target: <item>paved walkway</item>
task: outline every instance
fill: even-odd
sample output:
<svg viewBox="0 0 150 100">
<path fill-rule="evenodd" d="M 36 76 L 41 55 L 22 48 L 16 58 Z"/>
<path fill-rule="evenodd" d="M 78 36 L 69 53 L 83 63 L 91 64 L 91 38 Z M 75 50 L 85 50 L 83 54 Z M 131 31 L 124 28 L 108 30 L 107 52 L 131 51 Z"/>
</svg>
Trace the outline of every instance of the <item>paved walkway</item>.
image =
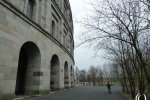
<svg viewBox="0 0 150 100">
<path fill-rule="evenodd" d="M 48 95 L 38 97 L 34 97 L 26 99 L 24 100 L 129 100 L 126 97 L 121 94 L 121 88 L 117 87 L 118 86 L 113 86 L 112 89 L 112 94 L 108 94 L 107 92 L 107 88 L 105 87 L 98 87 L 94 86 L 96 87 L 78 87 L 70 90 L 64 91 L 59 92 L 51 93 Z"/>
</svg>

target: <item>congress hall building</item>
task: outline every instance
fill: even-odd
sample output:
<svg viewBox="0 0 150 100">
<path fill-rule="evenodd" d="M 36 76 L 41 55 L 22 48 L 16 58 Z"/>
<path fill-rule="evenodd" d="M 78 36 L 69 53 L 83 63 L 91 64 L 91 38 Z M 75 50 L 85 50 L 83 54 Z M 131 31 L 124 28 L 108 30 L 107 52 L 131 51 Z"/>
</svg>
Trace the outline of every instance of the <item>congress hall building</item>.
<svg viewBox="0 0 150 100">
<path fill-rule="evenodd" d="M 74 83 L 74 50 L 73 27 L 73 22 L 71 9 L 70 5 L 69 0 L 0 0 L 0 96 L 9 95 L 26 95 L 31 94 L 50 93 L 48 92 L 72 87 Z"/>
</svg>

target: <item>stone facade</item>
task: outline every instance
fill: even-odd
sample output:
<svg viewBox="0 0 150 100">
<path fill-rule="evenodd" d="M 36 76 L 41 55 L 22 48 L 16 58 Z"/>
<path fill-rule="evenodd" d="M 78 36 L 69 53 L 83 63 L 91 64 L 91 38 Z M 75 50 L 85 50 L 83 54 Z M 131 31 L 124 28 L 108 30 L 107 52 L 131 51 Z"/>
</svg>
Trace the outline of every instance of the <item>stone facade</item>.
<svg viewBox="0 0 150 100">
<path fill-rule="evenodd" d="M 73 29 L 73 24 L 71 10 L 69 0 L 0 0 L 0 95 L 10 94 L 13 95 L 36 94 L 43 92 L 48 92 L 53 90 L 57 90 L 65 88 L 68 88 L 72 86 L 74 82 L 73 75 L 74 75 L 73 71 L 74 61 L 73 55 L 74 50 Z"/>
</svg>

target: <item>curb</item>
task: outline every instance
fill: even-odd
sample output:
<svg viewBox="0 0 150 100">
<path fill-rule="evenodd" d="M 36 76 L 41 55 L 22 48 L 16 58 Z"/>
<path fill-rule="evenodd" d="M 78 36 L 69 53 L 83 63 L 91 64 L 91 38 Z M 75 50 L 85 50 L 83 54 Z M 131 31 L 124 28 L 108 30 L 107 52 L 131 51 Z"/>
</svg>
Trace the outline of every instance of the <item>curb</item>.
<svg viewBox="0 0 150 100">
<path fill-rule="evenodd" d="M 42 96 L 42 94 L 37 95 L 27 96 L 20 97 L 17 97 L 12 100 L 21 100 L 29 98 Z M 57 92 L 64 92 L 69 90 L 70 89 L 65 89 L 62 91 L 57 91 L 49 92 L 49 94 L 53 94 Z M 48 94 L 47 93 L 47 95 L 48 95 Z"/>
<path fill-rule="evenodd" d="M 37 95 L 27 96 L 15 98 L 12 100 L 20 100 L 29 98 L 41 96 L 41 94 Z"/>
</svg>

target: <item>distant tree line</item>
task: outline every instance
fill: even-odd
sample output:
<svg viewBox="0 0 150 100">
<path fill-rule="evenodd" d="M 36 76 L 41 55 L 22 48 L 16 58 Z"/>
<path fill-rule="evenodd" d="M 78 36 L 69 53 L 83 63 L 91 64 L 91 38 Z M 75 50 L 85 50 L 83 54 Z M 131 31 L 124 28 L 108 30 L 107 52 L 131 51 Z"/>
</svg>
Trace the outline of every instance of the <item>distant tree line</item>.
<svg viewBox="0 0 150 100">
<path fill-rule="evenodd" d="M 103 75 L 102 71 L 100 67 L 96 67 L 92 65 L 92 66 L 89 67 L 89 69 L 84 69 L 78 70 L 77 75 L 75 75 L 79 78 L 77 78 L 79 82 L 88 83 L 88 85 L 92 85 L 90 84 L 94 85 L 98 85 L 103 84 Z"/>
<path fill-rule="evenodd" d="M 100 67 L 101 66 L 96 66 L 92 65 L 87 69 L 80 69 L 80 71 L 77 67 L 76 69 L 76 73 L 75 71 L 77 79 L 77 80 L 82 83 L 88 83 L 85 85 L 94 85 L 92 86 L 106 85 L 108 81 L 109 82 L 113 84 L 120 82 L 118 80 L 119 75 L 118 77 L 119 74 L 116 74 L 119 72 L 117 72 L 118 70 L 114 68 L 118 68 L 114 66 L 115 67 L 111 67 L 114 65 L 106 64 L 108 65 L 104 65 Z"/>
</svg>

